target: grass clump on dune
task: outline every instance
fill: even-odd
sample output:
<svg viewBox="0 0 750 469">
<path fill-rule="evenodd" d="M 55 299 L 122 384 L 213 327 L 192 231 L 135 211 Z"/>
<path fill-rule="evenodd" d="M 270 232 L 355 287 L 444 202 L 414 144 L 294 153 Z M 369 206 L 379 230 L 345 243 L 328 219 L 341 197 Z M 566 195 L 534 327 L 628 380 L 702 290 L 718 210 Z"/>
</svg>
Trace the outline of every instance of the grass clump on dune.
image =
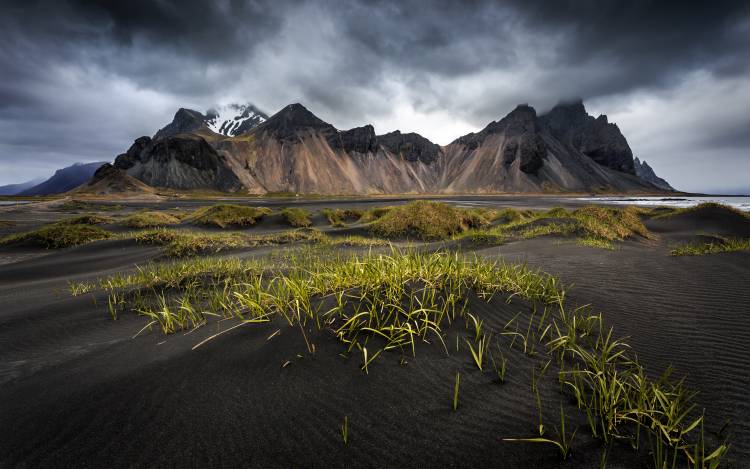
<svg viewBox="0 0 750 469">
<path fill-rule="evenodd" d="M 143 211 L 132 214 L 122 220 L 122 225 L 133 228 L 150 228 L 170 225 L 174 225 L 180 223 L 179 219 L 173 215 L 162 211 Z"/>
<path fill-rule="evenodd" d="M 577 240 L 577 243 L 582 246 L 592 247 L 602 249 L 610 250 L 614 250 L 615 248 L 614 244 L 610 241 L 603 239 L 599 238 L 587 237 L 582 237 Z"/>
<path fill-rule="evenodd" d="M 363 216 L 364 212 L 359 209 L 336 209 L 324 208 L 322 213 L 333 227 L 345 227 L 347 222 L 354 222 L 358 220 Z"/>
<path fill-rule="evenodd" d="M 300 228 L 305 228 L 311 226 L 312 222 L 310 218 L 310 213 L 308 210 L 301 208 L 285 208 L 281 211 L 281 215 L 288 224 L 293 227 Z"/>
<path fill-rule="evenodd" d="M 414 238 L 422 240 L 434 240 L 445 239 L 460 233 L 487 225 L 489 221 L 486 213 L 475 210 L 469 210 L 455 207 L 444 203 L 429 201 L 415 201 L 404 205 L 394 207 L 371 225 L 371 230 L 374 234 L 387 238 Z"/>
<path fill-rule="evenodd" d="M 123 209 L 123 206 L 118 204 L 100 203 L 94 203 L 77 200 L 70 200 L 65 202 L 58 207 L 59 210 L 68 211 L 118 211 Z"/>
<path fill-rule="evenodd" d="M 574 210 L 556 208 L 523 217 L 519 220 L 500 227 L 502 231 L 510 235 L 516 235 L 524 239 L 529 239 L 541 236 L 553 235 L 560 236 L 578 236 L 580 244 L 612 250 L 614 241 L 621 241 L 629 238 L 638 237 L 650 239 L 651 235 L 643 223 L 640 217 L 641 212 L 636 207 L 613 208 L 594 206 L 588 206 Z"/>
<path fill-rule="evenodd" d="M 655 219 L 672 217 L 678 215 L 687 214 L 698 211 L 709 210 L 718 210 L 735 214 L 743 217 L 750 218 L 750 214 L 728 205 L 714 202 L 704 202 L 694 206 L 682 208 L 668 207 L 662 207 L 658 209 L 653 209 L 654 216 L 652 217 Z"/>
<path fill-rule="evenodd" d="M 272 213 L 271 209 L 264 207 L 255 207 L 230 204 L 218 204 L 211 206 L 202 208 L 197 210 L 185 219 L 185 220 L 198 225 L 214 226 L 219 228 L 252 226 L 261 218 Z"/>
<path fill-rule="evenodd" d="M 37 229 L 21 233 L 13 234 L 0 239 L 0 245 L 4 245 L 24 242 L 28 242 L 34 244 L 50 249 L 55 249 L 76 246 L 112 237 L 112 233 L 99 227 L 84 223 L 72 223 L 68 221 L 63 221 L 44 226 Z"/>
<path fill-rule="evenodd" d="M 140 302 L 134 310 L 151 318 L 166 333 L 194 327 L 206 319 L 199 310 L 223 317 L 251 320 L 268 320 L 274 315 L 294 326 L 312 321 L 320 327 L 332 328 L 341 341 L 352 346 L 371 347 L 377 357 L 374 341 L 366 341 L 367 336 L 386 336 L 385 349 L 408 345 L 411 350 L 425 334 L 439 334 L 441 326 L 456 320 L 463 314 L 470 293 L 488 301 L 497 293 L 504 292 L 546 304 L 560 301 L 564 295 L 555 277 L 533 271 L 524 266 L 462 258 L 455 254 L 439 253 L 423 254 L 413 253 L 403 254 L 393 251 L 391 255 L 367 254 L 363 256 L 291 258 L 274 263 L 257 260 L 243 261 L 236 259 L 219 260 L 202 258 L 169 264 L 156 264 L 141 268 L 135 274 L 114 276 L 100 281 L 100 287 L 116 295 L 114 303 L 120 303 L 121 288 L 130 289 L 128 297 Z M 366 311 L 371 320 L 358 320 L 363 316 L 349 307 L 368 297 L 373 303 Z M 163 302 L 167 290 L 179 286 L 188 288 L 203 285 L 167 302 Z M 330 298 L 334 302 L 326 313 L 314 299 Z M 149 306 L 142 294 L 156 295 L 157 304 Z M 214 295 L 221 295 L 220 301 L 199 304 L 200 298 L 217 300 Z M 167 317 L 161 312 L 165 307 L 171 311 Z M 193 303 L 189 308 L 186 301 Z"/>
<path fill-rule="evenodd" d="M 460 374 L 475 373 L 471 380 L 462 380 L 461 393 L 475 380 L 489 382 L 485 373 L 493 366 L 492 381 L 502 384 L 507 368 L 506 353 L 532 362 L 531 390 L 539 411 L 539 420 L 530 424 L 535 436 L 503 440 L 556 445 L 563 460 L 576 449 L 575 432 L 567 432 L 565 405 L 579 413 L 577 420 L 589 438 L 580 448 L 590 448 L 592 439 L 607 449 L 617 443 L 638 453 L 651 453 L 655 467 L 717 467 L 730 445 L 704 431 L 704 417 L 694 411 L 693 395 L 680 380 L 672 380 L 669 369 L 658 379 L 650 379 L 626 342 L 613 336 L 612 328 L 606 328 L 601 314 L 593 314 L 585 307 L 567 310 L 564 290 L 555 277 L 518 265 L 465 257 L 455 253 L 392 252 L 388 254 L 339 257 L 293 255 L 274 264 L 258 259 L 249 261 L 204 259 L 148 266 L 131 275 L 117 275 L 100 281 L 99 286 L 109 293 L 110 314 L 114 317 L 129 309 L 148 318 L 143 330 L 156 328 L 165 334 L 205 326 L 212 317 L 238 320 L 228 331 L 240 326 L 274 321 L 302 334 L 299 343 L 311 356 L 317 352 L 313 340 L 336 340 L 343 346 L 343 355 L 357 358 L 361 371 L 367 374 L 377 360 L 406 358 L 417 354 L 417 348 L 432 344 L 447 356 L 460 354 L 473 366 Z M 471 308 L 474 302 L 517 301 L 526 306 L 527 317 L 520 313 L 491 327 Z M 543 421 L 540 387 L 550 385 L 560 394 L 561 406 L 557 440 L 553 438 Z M 452 389 L 453 409 L 458 410 L 459 374 L 444 383 Z M 455 349 L 449 335 L 451 327 L 457 329 Z M 221 331 L 196 344 L 194 349 L 219 336 Z M 306 332 L 313 328 L 329 333 L 312 336 Z M 86 286 L 71 286 L 71 291 L 91 290 Z M 544 372 L 554 378 L 542 379 Z"/>
<path fill-rule="evenodd" d="M 113 221 L 110 217 L 102 216 L 94 214 L 88 214 L 66 218 L 58 221 L 54 224 L 63 225 L 96 225 L 110 223 Z"/>
<path fill-rule="evenodd" d="M 670 256 L 696 256 L 728 252 L 745 251 L 750 251 L 750 239 L 744 238 L 722 237 L 714 235 L 715 240 L 703 242 L 694 242 L 681 244 L 670 250 Z"/>
<path fill-rule="evenodd" d="M 512 208 L 504 208 L 496 211 L 495 210 L 494 217 L 495 220 L 502 224 L 514 223 L 518 223 L 524 221 L 524 220 L 533 218 L 535 215 L 533 211 L 529 210 L 519 210 Z"/>
<path fill-rule="evenodd" d="M 249 235 L 242 233 L 211 233 L 161 228 L 137 233 L 132 236 L 138 243 L 166 246 L 165 255 L 169 257 L 187 257 L 202 254 L 217 253 L 231 249 L 288 244 L 294 242 L 307 241 L 320 242 L 326 237 L 318 230 L 309 230 L 301 229 L 261 235 Z"/>
<path fill-rule="evenodd" d="M 382 217 L 392 210 L 394 206 L 386 206 L 382 207 L 376 207 L 365 210 L 361 217 L 360 217 L 359 221 L 363 223 L 368 223 L 376 220 Z"/>
<path fill-rule="evenodd" d="M 325 236 L 321 238 L 320 242 L 325 245 L 352 247 L 364 247 L 387 246 L 391 244 L 389 241 L 383 239 L 366 237 L 355 235 L 350 235 L 343 237 L 337 237 Z"/>
</svg>

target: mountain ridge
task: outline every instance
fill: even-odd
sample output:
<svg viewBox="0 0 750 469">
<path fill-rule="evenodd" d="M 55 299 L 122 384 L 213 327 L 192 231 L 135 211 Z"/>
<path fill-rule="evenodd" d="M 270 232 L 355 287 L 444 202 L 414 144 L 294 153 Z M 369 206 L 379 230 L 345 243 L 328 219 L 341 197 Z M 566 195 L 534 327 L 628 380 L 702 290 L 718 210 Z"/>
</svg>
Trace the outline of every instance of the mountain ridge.
<svg viewBox="0 0 750 469">
<path fill-rule="evenodd" d="M 248 132 L 268 119 L 266 114 L 250 103 L 242 104 L 231 103 L 226 105 L 211 107 L 205 114 L 191 109 L 183 108 L 178 109 L 171 123 L 160 129 L 153 136 L 154 140 L 184 133 L 194 132 L 200 130 L 207 130 L 219 135 L 235 137 Z"/>
<path fill-rule="evenodd" d="M 638 157 L 634 157 L 634 164 L 635 174 L 642 179 L 647 181 L 664 190 L 673 191 L 675 190 L 666 180 L 656 175 L 656 174 L 650 165 L 644 160 L 641 162 Z"/>
<path fill-rule="evenodd" d="M 637 176 L 631 149 L 618 127 L 603 116 L 591 117 L 580 100 L 560 103 L 545 114 L 537 115 L 536 110 L 527 104 L 520 105 L 499 120 L 490 122 L 483 130 L 465 135 L 442 147 L 418 134 L 398 131 L 377 135 L 371 124 L 342 131 L 319 118 L 300 103 L 290 104 L 238 135 L 216 134 L 206 123 L 206 115 L 187 109 L 179 109 L 173 121 L 153 136 L 138 138 L 128 151 L 115 159 L 115 167 L 151 186 L 180 189 L 206 189 L 257 194 L 277 192 L 332 194 L 547 192 L 655 192 L 667 190 Z"/>
</svg>

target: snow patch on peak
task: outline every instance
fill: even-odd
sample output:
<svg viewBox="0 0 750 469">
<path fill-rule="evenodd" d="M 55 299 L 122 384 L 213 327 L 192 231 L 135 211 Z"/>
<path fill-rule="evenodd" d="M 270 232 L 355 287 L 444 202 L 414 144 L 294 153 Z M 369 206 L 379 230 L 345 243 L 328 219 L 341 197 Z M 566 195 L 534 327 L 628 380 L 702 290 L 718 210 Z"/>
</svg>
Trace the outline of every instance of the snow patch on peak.
<svg viewBox="0 0 750 469">
<path fill-rule="evenodd" d="M 214 132 L 227 136 L 235 136 L 240 135 L 248 131 L 267 120 L 268 116 L 251 104 L 233 104 L 212 107 L 206 114 L 205 124 Z"/>
</svg>

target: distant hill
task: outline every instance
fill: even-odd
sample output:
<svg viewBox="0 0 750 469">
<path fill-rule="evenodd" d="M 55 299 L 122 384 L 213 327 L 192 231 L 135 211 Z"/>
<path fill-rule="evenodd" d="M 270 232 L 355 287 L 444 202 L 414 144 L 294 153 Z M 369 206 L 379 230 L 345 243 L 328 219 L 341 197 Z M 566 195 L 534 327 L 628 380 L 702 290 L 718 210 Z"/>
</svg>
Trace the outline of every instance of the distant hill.
<svg viewBox="0 0 750 469">
<path fill-rule="evenodd" d="M 31 188 L 39 184 L 45 180 L 45 178 L 37 178 L 32 180 L 21 183 L 5 185 L 0 187 L 0 195 L 6 196 L 7 195 L 16 195 L 23 191 Z"/>
<path fill-rule="evenodd" d="M 76 163 L 70 166 L 57 170 L 52 177 L 40 183 L 17 194 L 25 196 L 38 195 L 47 195 L 63 193 L 71 190 L 90 180 L 96 170 L 107 162 L 96 162 L 94 163 Z"/>
<path fill-rule="evenodd" d="M 180 109 L 172 122 L 150 137 L 139 137 L 128 151 L 115 159 L 114 166 L 150 186 L 187 190 L 202 189 L 259 194 L 278 192 L 329 194 L 466 193 L 547 192 L 661 192 L 663 188 L 637 175 L 632 152 L 620 129 L 603 115 L 595 117 L 588 114 L 581 100 L 558 104 L 548 113 L 540 115 L 529 105 L 521 105 L 501 119 L 492 122 L 479 132 L 468 134 L 445 146 L 440 146 L 417 134 L 397 131 L 378 136 L 371 124 L 340 131 L 299 104 L 291 104 L 267 118 L 252 107 L 233 107 L 205 114 L 187 109 Z"/>
<path fill-rule="evenodd" d="M 68 192 L 72 195 L 106 195 L 113 194 L 138 196 L 155 194 L 155 190 L 121 170 L 116 168 L 109 163 L 105 163 L 97 169 L 89 181 Z"/>
</svg>

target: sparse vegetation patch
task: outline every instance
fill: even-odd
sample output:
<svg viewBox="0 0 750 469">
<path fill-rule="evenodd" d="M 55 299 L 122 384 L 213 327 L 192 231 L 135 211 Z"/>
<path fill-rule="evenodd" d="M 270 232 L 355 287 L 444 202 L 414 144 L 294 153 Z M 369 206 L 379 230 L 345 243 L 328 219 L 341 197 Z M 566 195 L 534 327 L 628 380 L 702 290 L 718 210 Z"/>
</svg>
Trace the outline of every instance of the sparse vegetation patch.
<svg viewBox="0 0 750 469">
<path fill-rule="evenodd" d="M 118 204 L 102 203 L 94 203 L 78 200 L 71 200 L 65 202 L 59 206 L 59 210 L 66 211 L 119 211 L 123 209 L 123 206 Z"/>
<path fill-rule="evenodd" d="M 169 229 L 162 228 L 136 233 L 132 235 L 135 240 L 140 243 L 166 246 L 165 254 L 169 257 L 183 257 L 204 254 L 216 253 L 230 249 L 287 244 L 302 241 L 320 241 L 324 238 L 323 234 L 316 230 L 308 230 L 300 229 L 262 235 L 249 235 L 241 233 L 210 233 L 194 231 Z"/>
<path fill-rule="evenodd" d="M 368 373 L 378 359 L 391 354 L 403 358 L 417 354 L 417 348 L 432 343 L 447 355 L 465 353 L 475 372 L 483 376 L 486 369 L 502 383 L 508 370 L 505 354 L 522 354 L 532 360 L 531 395 L 539 414 L 530 435 L 504 435 L 506 442 L 545 444 L 557 447 L 561 460 L 576 451 L 576 435 L 584 431 L 607 449 L 616 441 L 650 455 L 655 467 L 718 467 L 729 447 L 729 441 L 707 441 L 703 415 L 694 411 L 693 394 L 667 370 L 657 379 L 649 379 L 627 344 L 606 327 L 601 316 L 584 307 L 569 311 L 565 305 L 565 293 L 556 278 L 523 266 L 493 262 L 446 253 L 418 253 L 393 251 L 390 255 L 369 255 L 340 258 L 292 255 L 277 262 L 203 259 L 144 267 L 133 274 L 104 278 L 98 285 L 109 293 L 109 310 L 113 318 L 130 309 L 148 318 L 142 332 L 154 327 L 166 334 L 203 326 L 213 317 L 237 319 L 239 325 L 279 321 L 300 332 L 308 354 L 315 355 L 316 345 L 306 331 L 310 327 L 330 331 L 345 349 L 344 355 L 357 358 L 362 372 Z M 518 313 L 500 329 L 493 329 L 470 310 L 470 299 L 490 302 L 494 300 L 518 298 L 529 303 L 528 318 Z M 559 424 L 552 433 L 542 412 L 542 387 L 547 373 L 554 373 L 560 396 Z M 471 380 L 462 380 L 462 372 L 446 378 L 446 390 L 451 387 L 453 411 L 458 412 L 465 404 L 459 401 Z M 586 427 L 570 428 L 564 404 L 574 402 Z M 465 332 L 456 336 L 455 353 L 446 341 L 449 326 L 456 325 Z M 70 285 L 73 293 L 90 292 L 92 285 Z M 218 333 L 194 345 L 199 348 Z"/>
<path fill-rule="evenodd" d="M 23 242 L 29 242 L 50 249 L 54 249 L 63 248 L 80 245 L 112 237 L 112 233 L 99 227 L 88 224 L 80 223 L 59 222 L 44 226 L 35 230 L 10 235 L 0 239 L 0 245 L 5 245 Z"/>
<path fill-rule="evenodd" d="M 670 250 L 670 256 L 696 256 L 721 253 L 725 252 L 746 251 L 750 251 L 750 239 L 745 238 L 723 237 L 717 235 L 713 235 L 714 240 L 709 241 L 685 243 L 677 246 Z"/>
<path fill-rule="evenodd" d="M 364 212 L 359 209 L 336 209 L 324 208 L 322 213 L 333 227 L 345 227 L 347 222 L 354 222 L 358 220 L 363 216 Z"/>
<path fill-rule="evenodd" d="M 731 206 L 714 202 L 705 202 L 691 207 L 682 208 L 666 207 L 662 208 L 657 212 L 655 211 L 654 219 L 672 217 L 678 215 L 713 209 L 735 214 L 743 217 L 750 218 L 750 214 L 737 209 Z"/>
<path fill-rule="evenodd" d="M 113 221 L 110 217 L 93 214 L 88 214 L 66 218 L 58 221 L 56 224 L 61 225 L 96 225 L 110 223 Z"/>
<path fill-rule="evenodd" d="M 218 204 L 211 206 L 202 208 L 197 210 L 191 215 L 186 217 L 186 221 L 200 225 L 212 226 L 221 228 L 234 227 L 241 227 L 254 225 L 258 220 L 272 213 L 271 209 L 264 207 L 255 207 L 230 204 Z"/>
<path fill-rule="evenodd" d="M 281 212 L 283 219 L 291 226 L 297 228 L 305 228 L 311 226 L 312 222 L 310 218 L 310 214 L 308 210 L 301 208 L 284 208 Z"/>
<path fill-rule="evenodd" d="M 169 213 L 161 211 L 141 211 L 128 216 L 122 221 L 122 225 L 133 228 L 151 228 L 177 224 L 181 221 L 177 217 Z"/>
</svg>

